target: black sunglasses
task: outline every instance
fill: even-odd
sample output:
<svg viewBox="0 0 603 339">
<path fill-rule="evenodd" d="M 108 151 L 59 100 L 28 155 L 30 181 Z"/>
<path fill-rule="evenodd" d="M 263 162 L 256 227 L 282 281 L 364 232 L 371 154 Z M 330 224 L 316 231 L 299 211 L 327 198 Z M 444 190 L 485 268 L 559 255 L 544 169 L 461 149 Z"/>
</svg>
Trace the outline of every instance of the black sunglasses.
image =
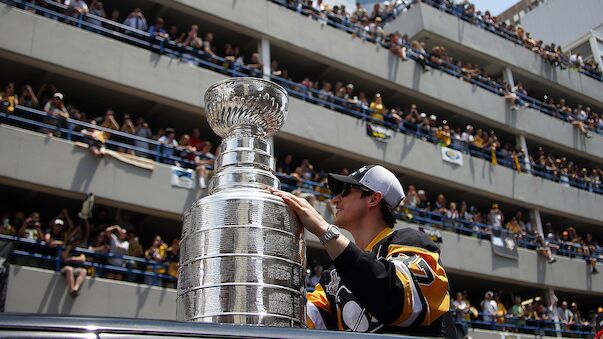
<svg viewBox="0 0 603 339">
<path fill-rule="evenodd" d="M 373 192 L 369 189 L 368 189 L 363 186 L 359 185 L 348 184 L 344 184 L 340 193 L 338 194 L 342 197 L 344 197 L 350 194 L 352 190 L 353 189 L 357 189 L 366 192 Z"/>
</svg>

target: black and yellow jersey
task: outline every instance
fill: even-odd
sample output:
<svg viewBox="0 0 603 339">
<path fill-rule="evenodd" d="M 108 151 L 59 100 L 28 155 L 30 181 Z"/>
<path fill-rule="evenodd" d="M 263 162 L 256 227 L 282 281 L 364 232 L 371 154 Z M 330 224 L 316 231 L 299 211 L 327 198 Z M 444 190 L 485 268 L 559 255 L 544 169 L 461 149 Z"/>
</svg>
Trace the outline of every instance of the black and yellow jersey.
<svg viewBox="0 0 603 339">
<path fill-rule="evenodd" d="M 307 294 L 307 324 L 309 328 L 361 332 L 400 333 L 418 335 L 442 336 L 442 316 L 449 311 L 450 300 L 447 276 L 439 260 L 439 249 L 426 234 L 412 229 L 403 229 L 395 231 L 388 228 L 382 231 L 363 251 L 351 242 L 346 248 L 334 261 L 334 265 L 324 272 L 314 291 Z"/>
</svg>

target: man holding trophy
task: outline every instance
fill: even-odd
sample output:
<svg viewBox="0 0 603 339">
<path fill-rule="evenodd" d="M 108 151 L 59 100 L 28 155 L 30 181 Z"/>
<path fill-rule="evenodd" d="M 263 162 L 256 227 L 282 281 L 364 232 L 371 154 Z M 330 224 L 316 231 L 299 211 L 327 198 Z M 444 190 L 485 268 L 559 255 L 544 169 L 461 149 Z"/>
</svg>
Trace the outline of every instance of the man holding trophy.
<svg viewBox="0 0 603 339">
<path fill-rule="evenodd" d="M 333 200 L 337 212 L 334 224 L 328 224 L 307 201 L 286 192 L 272 190 L 273 194 L 282 198 L 295 212 L 306 229 L 318 237 L 335 265 L 324 272 L 315 290 L 307 295 L 307 324 L 309 328 L 365 332 L 401 333 L 418 335 L 443 336 L 442 316 L 448 313 L 450 301 L 447 276 L 439 261 L 439 249 L 425 233 L 409 229 L 393 230 L 395 219 L 393 211 L 404 198 L 404 193 L 401 185 L 393 173 L 379 165 L 369 165 L 361 168 L 348 176 L 329 174 L 329 187 L 335 196 Z M 339 232 L 338 227 L 348 230 L 355 238 L 355 244 Z M 447 330 L 446 337 L 451 337 Z"/>
<path fill-rule="evenodd" d="M 256 78 L 233 78 L 216 83 L 207 90 L 203 101 L 208 121 L 213 130 L 223 138 L 207 195 L 194 203 L 184 214 L 180 258 L 177 304 L 177 320 L 245 325 L 327 329 L 363 332 L 384 332 L 441 335 L 442 315 L 447 313 L 450 304 L 447 277 L 439 262 L 439 250 L 426 234 L 409 229 L 392 231 L 395 221 L 393 211 L 404 198 L 403 188 L 395 176 L 382 166 L 366 166 L 348 176 L 330 175 L 329 182 L 337 209 L 335 225 L 329 225 L 307 201 L 279 190 L 279 181 L 275 174 L 275 162 L 270 138 L 283 126 L 287 116 L 288 96 L 284 88 L 272 82 Z M 306 295 L 304 286 L 305 252 L 303 228 L 318 236 L 335 265 L 323 274 L 314 292 Z M 338 231 L 338 226 L 350 230 L 356 241 L 355 245 Z"/>
</svg>

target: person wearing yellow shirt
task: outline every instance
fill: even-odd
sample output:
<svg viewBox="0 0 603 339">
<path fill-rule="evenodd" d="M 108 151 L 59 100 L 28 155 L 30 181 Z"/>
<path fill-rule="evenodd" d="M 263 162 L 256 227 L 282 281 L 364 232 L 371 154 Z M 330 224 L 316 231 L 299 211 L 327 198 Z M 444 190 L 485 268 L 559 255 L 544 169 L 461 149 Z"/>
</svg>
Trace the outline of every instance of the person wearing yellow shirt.
<svg viewBox="0 0 603 339">
<path fill-rule="evenodd" d="M 369 108 L 371 112 L 370 115 L 372 119 L 379 121 L 383 121 L 386 110 L 386 109 L 382 101 L 382 96 L 378 93 L 377 93 L 373 102 L 372 101 L 369 107 Z"/>
<path fill-rule="evenodd" d="M 447 124 L 446 120 L 443 121 L 444 125 L 441 127 L 436 131 L 436 138 L 438 139 L 438 143 L 442 146 L 446 146 L 446 147 L 450 145 L 452 141 L 452 138 L 449 125 Z"/>
</svg>

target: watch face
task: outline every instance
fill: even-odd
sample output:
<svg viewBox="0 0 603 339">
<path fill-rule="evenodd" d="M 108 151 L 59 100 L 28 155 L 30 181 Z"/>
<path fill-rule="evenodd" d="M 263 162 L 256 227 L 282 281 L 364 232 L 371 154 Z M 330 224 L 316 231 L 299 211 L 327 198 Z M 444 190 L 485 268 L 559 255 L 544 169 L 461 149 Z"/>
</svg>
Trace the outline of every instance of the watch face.
<svg viewBox="0 0 603 339">
<path fill-rule="evenodd" d="M 340 231 L 337 227 L 333 226 L 331 229 L 331 232 L 335 235 L 340 235 Z"/>
</svg>

